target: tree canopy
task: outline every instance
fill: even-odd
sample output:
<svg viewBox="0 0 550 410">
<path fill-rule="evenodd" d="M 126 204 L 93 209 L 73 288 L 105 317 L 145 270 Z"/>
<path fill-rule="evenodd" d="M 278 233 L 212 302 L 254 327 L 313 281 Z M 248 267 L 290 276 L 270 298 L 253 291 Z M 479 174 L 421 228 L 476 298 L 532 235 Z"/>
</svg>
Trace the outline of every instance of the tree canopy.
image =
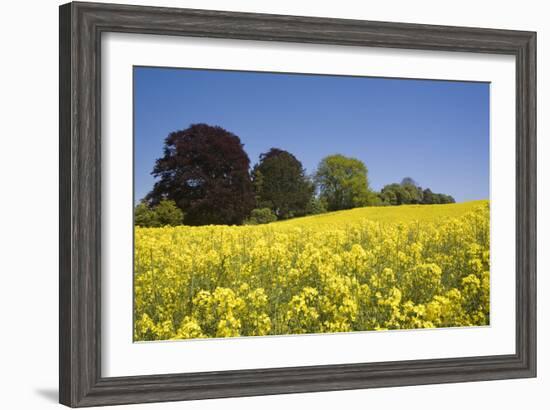
<svg viewBox="0 0 550 410">
<path fill-rule="evenodd" d="M 189 225 L 222 224 L 241 224 L 254 207 L 254 193 L 249 174 L 250 161 L 238 136 L 218 126 L 211 126 L 204 124 L 195 124 L 186 129 L 170 133 L 164 143 L 164 156 L 156 161 L 152 174 L 159 179 L 145 199 L 151 205 L 157 205 L 164 199 L 172 199 L 185 214 L 185 223 Z"/>
<path fill-rule="evenodd" d="M 433 192 L 428 188 L 423 189 L 412 177 L 404 177 L 401 182 L 385 185 L 379 193 L 369 189 L 368 170 L 364 163 L 358 159 L 337 154 L 327 156 L 321 160 L 314 176 L 308 176 L 301 162 L 290 152 L 277 148 L 272 148 L 260 155 L 258 162 L 250 172 L 250 160 L 238 136 L 220 127 L 200 123 L 192 125 L 185 129 L 170 133 L 164 140 L 163 156 L 156 160 L 152 173 L 157 180 L 152 189 L 135 210 L 135 225 L 150 227 L 181 224 L 192 225 L 223 224 L 235 225 L 272 222 L 277 219 L 284 219 L 358 207 L 411 204 L 444 204 L 456 202 L 452 196 Z"/>
<path fill-rule="evenodd" d="M 286 151 L 275 148 L 271 148 L 268 152 L 261 154 L 259 162 L 252 171 L 252 178 L 255 189 L 258 208 L 269 208 L 280 220 L 305 215 L 314 191 L 314 186 L 306 176 L 302 163 L 292 154 Z"/>
<path fill-rule="evenodd" d="M 367 205 L 369 196 L 369 187 L 367 175 L 367 168 L 364 163 L 357 159 L 338 154 L 328 156 L 322 159 L 318 167 L 315 178 L 320 194 L 320 198 L 326 202 L 328 211 L 354 208 Z"/>
<path fill-rule="evenodd" d="M 423 189 L 410 177 L 405 177 L 401 183 L 393 183 L 384 186 L 380 192 L 379 196 L 383 204 L 388 205 L 417 204 L 439 204 L 454 203 L 455 201 L 453 197 L 449 195 L 437 193 L 433 193 L 429 188 Z"/>
<path fill-rule="evenodd" d="M 173 226 L 181 225 L 183 223 L 184 215 L 182 211 L 176 205 L 174 201 L 170 200 L 166 200 L 162 199 L 158 205 L 151 207 L 145 202 L 141 202 L 136 206 L 134 216 L 134 224 L 143 227 L 161 227 L 166 225 Z"/>
<path fill-rule="evenodd" d="M 245 220 L 245 224 L 251 225 L 271 223 L 277 220 L 277 216 L 273 213 L 271 209 L 267 208 L 256 208 L 251 211 L 250 219 Z"/>
</svg>

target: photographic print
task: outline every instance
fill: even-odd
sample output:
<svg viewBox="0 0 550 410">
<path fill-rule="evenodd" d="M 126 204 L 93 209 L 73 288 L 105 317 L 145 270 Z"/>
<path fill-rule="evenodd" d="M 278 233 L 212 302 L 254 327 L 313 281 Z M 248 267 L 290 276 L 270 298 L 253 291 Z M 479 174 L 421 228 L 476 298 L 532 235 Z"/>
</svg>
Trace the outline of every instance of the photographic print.
<svg viewBox="0 0 550 410">
<path fill-rule="evenodd" d="M 170 340 L 482 326 L 490 325 L 490 146 L 490 83 L 456 81 L 134 66 L 134 342 Z"/>
</svg>

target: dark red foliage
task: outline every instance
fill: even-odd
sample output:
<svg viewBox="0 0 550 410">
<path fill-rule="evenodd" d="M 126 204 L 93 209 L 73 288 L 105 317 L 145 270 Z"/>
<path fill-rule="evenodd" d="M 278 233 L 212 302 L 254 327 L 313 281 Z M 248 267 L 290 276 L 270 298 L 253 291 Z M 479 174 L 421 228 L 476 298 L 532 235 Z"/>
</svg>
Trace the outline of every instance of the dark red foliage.
<svg viewBox="0 0 550 410">
<path fill-rule="evenodd" d="M 170 133 L 164 143 L 164 157 L 157 160 L 152 174 L 160 179 L 146 198 L 153 205 L 164 199 L 172 199 L 184 213 L 184 223 L 188 225 L 227 224 L 241 224 L 255 206 L 255 198 L 249 172 L 250 161 L 239 138 L 235 135 L 218 126 L 211 126 L 204 124 L 195 124 L 186 129 Z"/>
</svg>

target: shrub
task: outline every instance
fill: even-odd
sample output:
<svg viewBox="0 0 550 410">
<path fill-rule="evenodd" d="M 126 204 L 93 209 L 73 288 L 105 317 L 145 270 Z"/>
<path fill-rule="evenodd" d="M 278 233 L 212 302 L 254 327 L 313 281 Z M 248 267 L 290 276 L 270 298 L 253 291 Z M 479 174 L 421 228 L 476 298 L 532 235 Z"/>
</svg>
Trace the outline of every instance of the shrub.
<svg viewBox="0 0 550 410">
<path fill-rule="evenodd" d="M 251 211 L 250 218 L 245 223 L 249 225 L 264 224 L 276 221 L 277 219 L 276 215 L 272 211 L 271 209 L 267 208 L 256 208 Z"/>
<path fill-rule="evenodd" d="M 159 204 L 153 207 L 148 206 L 146 202 L 142 202 L 135 207 L 134 224 L 141 227 L 151 227 L 174 226 L 180 225 L 183 223 L 184 213 L 177 207 L 175 202 L 171 200 L 161 200 Z"/>
<path fill-rule="evenodd" d="M 135 207 L 134 216 L 134 223 L 136 226 L 147 227 L 151 227 L 156 225 L 156 216 L 154 211 L 145 203 L 141 202 Z"/>
</svg>

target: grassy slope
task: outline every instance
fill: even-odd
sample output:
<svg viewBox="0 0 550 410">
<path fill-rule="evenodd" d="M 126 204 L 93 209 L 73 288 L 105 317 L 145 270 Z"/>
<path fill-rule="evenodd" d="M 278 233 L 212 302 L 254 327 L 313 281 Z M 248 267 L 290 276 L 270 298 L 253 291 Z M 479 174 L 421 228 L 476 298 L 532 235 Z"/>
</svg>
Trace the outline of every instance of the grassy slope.
<svg viewBox="0 0 550 410">
<path fill-rule="evenodd" d="M 443 217 L 459 217 L 479 206 L 489 203 L 487 199 L 460 203 L 440 205 L 408 205 L 385 207 L 369 207 L 357 208 L 349 210 L 332 212 L 324 214 L 293 219 L 274 223 L 269 225 L 287 225 L 300 226 L 321 225 L 328 224 L 332 225 L 344 222 L 353 222 L 366 219 L 374 221 L 385 222 L 406 222 L 414 220 L 419 221 L 432 221 L 435 219 Z"/>
</svg>

